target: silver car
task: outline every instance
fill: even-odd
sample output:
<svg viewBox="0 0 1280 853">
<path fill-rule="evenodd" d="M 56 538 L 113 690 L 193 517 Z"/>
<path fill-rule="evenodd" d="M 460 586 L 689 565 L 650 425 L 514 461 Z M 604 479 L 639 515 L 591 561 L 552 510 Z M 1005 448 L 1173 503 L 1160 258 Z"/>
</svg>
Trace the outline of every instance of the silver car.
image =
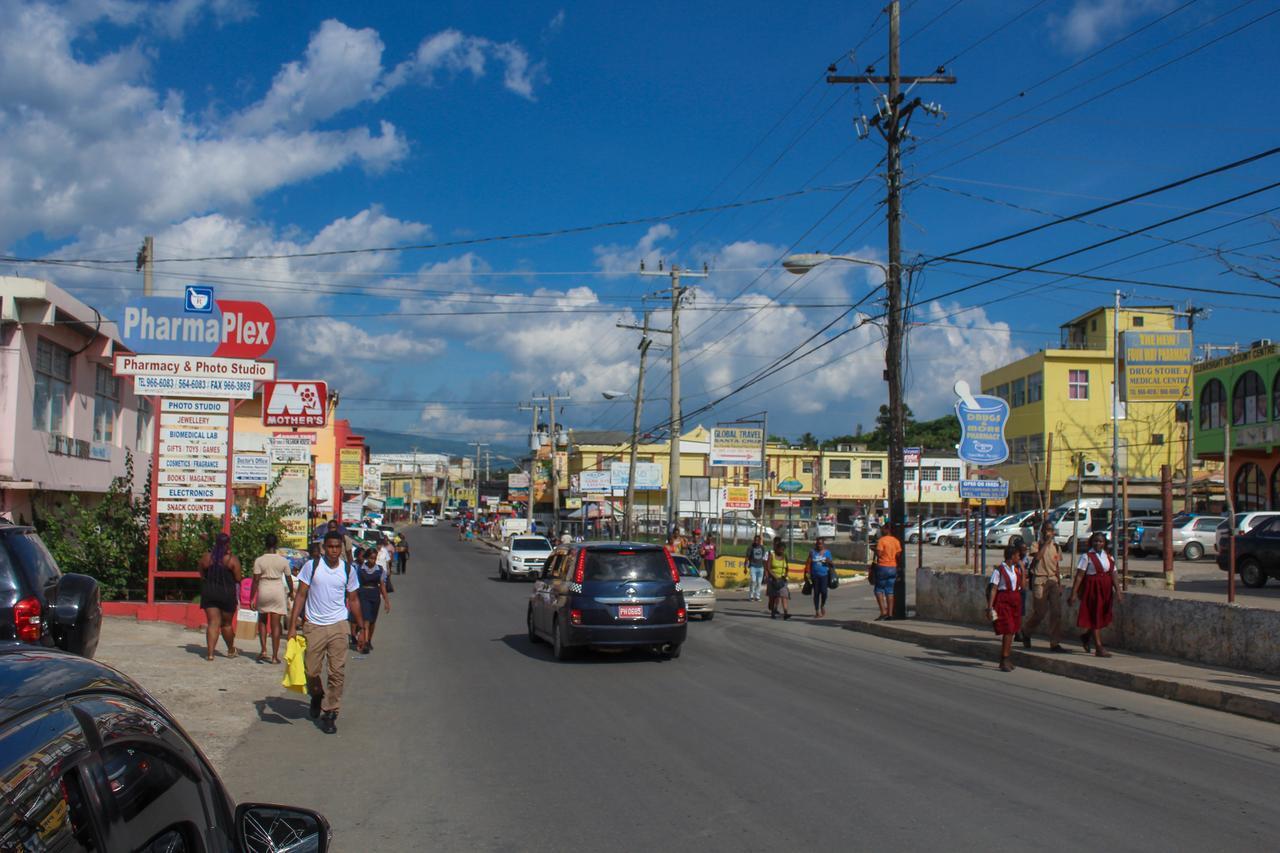
<svg viewBox="0 0 1280 853">
<path fill-rule="evenodd" d="M 1172 530 L 1172 549 L 1174 553 L 1190 560 L 1200 559 L 1208 551 L 1215 548 L 1217 529 L 1226 520 L 1224 517 L 1195 515 L 1175 520 Z M 1163 553 L 1164 545 L 1163 524 L 1144 528 L 1141 546 L 1146 553 Z"/>
<path fill-rule="evenodd" d="M 553 552 L 553 546 L 544 536 L 529 534 L 519 534 L 511 537 L 503 547 L 499 559 L 499 579 L 506 581 L 518 576 L 534 579 L 538 578 L 546 561 Z"/>
<path fill-rule="evenodd" d="M 705 621 L 713 620 L 716 603 L 716 595 L 714 586 L 704 575 L 696 561 L 683 555 L 673 555 L 680 576 L 679 587 L 684 595 L 686 611 L 689 616 L 698 615 Z"/>
</svg>

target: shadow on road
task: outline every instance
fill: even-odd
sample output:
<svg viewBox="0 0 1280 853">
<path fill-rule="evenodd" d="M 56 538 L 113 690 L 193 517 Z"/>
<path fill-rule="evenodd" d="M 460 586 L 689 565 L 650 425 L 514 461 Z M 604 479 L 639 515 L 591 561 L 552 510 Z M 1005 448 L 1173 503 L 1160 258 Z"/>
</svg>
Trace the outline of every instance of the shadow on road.
<svg viewBox="0 0 1280 853">
<path fill-rule="evenodd" d="M 1246 689 L 1280 693 L 1280 686 L 1264 683 L 1260 681 L 1253 681 L 1222 679 L 1210 679 L 1211 682 L 1231 687 L 1237 687 Z"/>
<path fill-rule="evenodd" d="M 253 703 L 256 709 L 260 720 L 268 723 L 288 725 L 295 721 L 307 718 L 309 711 L 308 703 L 304 700 L 277 696 L 270 696 L 262 700 L 258 700 Z"/>
<path fill-rule="evenodd" d="M 588 664 L 655 663 L 665 662 L 659 655 L 644 647 L 618 650 L 600 650 L 585 648 L 575 649 L 575 655 L 567 661 L 557 661 L 552 654 L 550 645 L 543 643 L 531 644 L 526 634 L 507 634 L 492 641 L 503 643 L 509 648 L 533 660 L 560 665 Z"/>
<path fill-rule="evenodd" d="M 971 668 L 981 668 L 988 667 L 989 664 L 968 659 L 955 658 L 951 657 L 928 657 L 908 656 L 906 659 L 913 662 L 954 667 Z"/>
</svg>

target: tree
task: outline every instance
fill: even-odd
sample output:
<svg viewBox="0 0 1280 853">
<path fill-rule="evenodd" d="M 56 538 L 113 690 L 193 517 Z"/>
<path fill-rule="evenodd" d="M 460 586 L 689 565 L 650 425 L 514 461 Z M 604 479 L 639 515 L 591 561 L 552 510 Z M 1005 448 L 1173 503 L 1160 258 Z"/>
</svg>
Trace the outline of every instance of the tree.
<svg viewBox="0 0 1280 853">
<path fill-rule="evenodd" d="M 76 492 L 69 494 L 64 503 L 47 500 L 33 508 L 34 525 L 62 571 L 89 575 L 97 579 L 103 599 L 122 598 L 145 589 L 147 574 L 148 527 L 150 498 L 150 475 L 148 471 L 143 496 L 135 497 L 132 491 L 134 466 L 132 453 L 126 453 L 125 474 L 112 480 L 106 493 L 95 504 L 87 505 Z"/>
<path fill-rule="evenodd" d="M 811 433 L 807 431 L 798 439 L 798 443 L 805 449 L 818 449 L 819 443 L 818 439 Z"/>
</svg>

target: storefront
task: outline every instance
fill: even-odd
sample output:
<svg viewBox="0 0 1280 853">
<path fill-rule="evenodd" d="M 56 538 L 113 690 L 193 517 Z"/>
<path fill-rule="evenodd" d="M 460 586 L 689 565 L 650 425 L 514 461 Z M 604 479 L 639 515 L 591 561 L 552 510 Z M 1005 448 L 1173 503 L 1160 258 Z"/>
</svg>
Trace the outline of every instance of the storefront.
<svg viewBox="0 0 1280 853">
<path fill-rule="evenodd" d="M 1259 342 L 1248 351 L 1199 363 L 1194 368 L 1195 455 L 1201 459 L 1226 462 L 1225 482 L 1231 490 L 1235 511 L 1280 510 L 1280 347 L 1267 342 Z"/>
</svg>

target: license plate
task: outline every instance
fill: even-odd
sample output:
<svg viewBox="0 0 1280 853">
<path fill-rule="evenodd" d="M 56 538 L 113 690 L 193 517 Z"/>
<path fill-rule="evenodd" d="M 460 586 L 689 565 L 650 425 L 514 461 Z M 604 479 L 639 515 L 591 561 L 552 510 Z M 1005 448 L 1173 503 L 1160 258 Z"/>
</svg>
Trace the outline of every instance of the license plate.
<svg viewBox="0 0 1280 853">
<path fill-rule="evenodd" d="M 620 605 L 618 609 L 618 618 L 623 619 L 644 619 L 644 609 L 642 605 Z"/>
</svg>

